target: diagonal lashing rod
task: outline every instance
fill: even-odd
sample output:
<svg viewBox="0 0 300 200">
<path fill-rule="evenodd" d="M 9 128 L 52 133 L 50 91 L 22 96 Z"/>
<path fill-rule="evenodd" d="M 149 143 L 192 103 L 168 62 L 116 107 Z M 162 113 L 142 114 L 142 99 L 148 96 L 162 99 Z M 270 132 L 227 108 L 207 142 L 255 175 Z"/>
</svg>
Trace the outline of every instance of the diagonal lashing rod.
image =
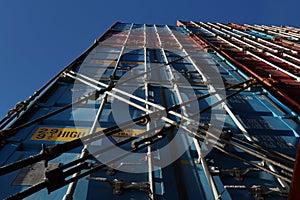
<svg viewBox="0 0 300 200">
<path fill-rule="evenodd" d="M 77 101 L 67 105 L 59 109 L 45 115 L 41 117 L 25 123 L 17 127 L 5 129 L 6 130 L 0 130 L 0 141 L 3 141 L 13 136 L 20 130 L 36 123 L 55 115 L 67 109 L 71 108 L 71 107 L 82 103 L 90 99 L 96 99 L 100 96 L 99 95 L 103 94 L 108 91 L 111 91 L 115 86 L 115 84 L 113 84 L 113 77 L 115 76 L 111 76 L 110 79 L 110 83 L 108 87 L 100 89 L 99 91 L 96 90 L 85 96 Z M 190 55 L 187 55 L 173 60 L 169 62 L 153 68 L 145 72 L 132 76 L 132 77 L 125 80 L 119 82 L 118 84 L 122 84 L 141 76 L 142 76 L 151 72 L 155 70 L 157 70 L 164 66 L 168 65 L 181 60 Z M 66 75 L 66 72 L 62 73 Z"/>
<path fill-rule="evenodd" d="M 59 144 L 52 146 L 48 148 L 43 148 L 42 152 L 41 153 L 34 156 L 31 156 L 27 158 L 5 166 L 0 167 L 0 175 L 6 174 L 21 168 L 42 160 L 48 161 L 53 159 L 61 155 L 62 153 L 78 147 L 83 145 L 82 144 L 82 140 L 88 140 L 85 142 L 92 142 L 101 138 L 105 136 L 107 136 L 111 135 L 120 131 L 119 127 L 117 126 L 113 126 L 115 127 L 111 127 L 104 130 L 102 135 L 97 135 L 102 132 L 100 131 L 95 133 L 91 135 L 83 137 L 84 138 L 74 140 L 70 142 L 68 142 L 64 144 Z M 149 114 L 137 118 L 133 120 L 134 122 L 138 122 L 145 119 L 150 120 L 149 118 Z M 120 125 L 122 127 L 128 127 L 133 126 L 132 121 L 127 121 Z M 166 109 L 168 111 L 180 108 L 181 104 L 178 104 Z M 155 113 L 161 112 L 159 111 L 155 111 Z M 185 104 L 189 102 L 186 102 L 182 104 Z M 222 101 L 220 103 L 224 101 L 222 99 Z M 232 88 L 233 86 L 229 87 Z"/>
</svg>

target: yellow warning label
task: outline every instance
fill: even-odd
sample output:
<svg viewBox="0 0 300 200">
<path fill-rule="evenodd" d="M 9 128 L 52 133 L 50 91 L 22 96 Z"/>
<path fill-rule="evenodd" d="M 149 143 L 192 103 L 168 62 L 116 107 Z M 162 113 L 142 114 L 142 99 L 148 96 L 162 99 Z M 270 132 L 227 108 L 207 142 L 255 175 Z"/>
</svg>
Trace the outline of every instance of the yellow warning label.
<svg viewBox="0 0 300 200">
<path fill-rule="evenodd" d="M 181 164 L 186 165 L 190 164 L 189 163 L 189 161 L 187 160 L 180 160 Z"/>
<path fill-rule="evenodd" d="M 128 129 L 124 131 L 121 131 L 112 135 L 112 136 L 123 137 L 136 137 L 145 132 L 146 132 L 145 130 L 133 129 Z M 98 128 L 97 131 L 104 130 L 104 128 Z"/>
<path fill-rule="evenodd" d="M 42 127 L 38 129 L 31 138 L 31 140 L 42 140 L 61 141 L 69 141 L 80 138 L 87 135 L 89 130 L 90 129 L 86 129 L 68 128 L 54 128 Z"/>
<path fill-rule="evenodd" d="M 92 64 L 114 64 L 115 66 L 116 62 L 117 61 L 111 60 L 100 60 L 94 59 L 89 62 Z"/>
<path fill-rule="evenodd" d="M 89 134 L 89 129 L 67 128 L 58 128 L 40 127 L 36 131 L 31 138 L 31 140 L 55 141 L 71 141 L 85 136 Z M 136 137 L 141 134 L 145 132 L 145 130 L 131 129 L 127 129 L 129 130 L 122 131 L 114 134 L 111 136 L 122 137 Z M 100 131 L 106 129 L 104 128 L 99 128 L 95 131 Z"/>
<path fill-rule="evenodd" d="M 142 61 L 121 61 L 120 64 L 123 65 L 121 64 L 132 65 L 141 65 L 146 64 Z"/>
</svg>

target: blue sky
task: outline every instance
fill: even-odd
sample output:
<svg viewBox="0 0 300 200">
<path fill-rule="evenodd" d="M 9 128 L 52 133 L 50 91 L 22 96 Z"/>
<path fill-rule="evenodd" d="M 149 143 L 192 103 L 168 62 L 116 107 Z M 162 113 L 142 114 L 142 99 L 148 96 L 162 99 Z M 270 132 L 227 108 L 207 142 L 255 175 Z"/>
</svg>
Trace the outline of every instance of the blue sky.
<svg viewBox="0 0 300 200">
<path fill-rule="evenodd" d="M 84 51 L 87 47 L 116 21 L 127 22 L 176 25 L 176 19 L 187 20 L 217 22 L 229 22 L 274 25 L 288 25 L 300 27 L 300 4 L 299 0 L 276 1 L 272 0 L 229 0 L 225 1 L 215 0 L 208 0 L 204 1 L 198 0 L 173 1 L 155 0 L 148 1 L 136 0 L 119 1 L 107 0 L 9 0 L 0 2 L 0 119 L 4 116 L 10 108 L 14 106 L 16 102 L 25 100 L 59 71 Z"/>
</svg>

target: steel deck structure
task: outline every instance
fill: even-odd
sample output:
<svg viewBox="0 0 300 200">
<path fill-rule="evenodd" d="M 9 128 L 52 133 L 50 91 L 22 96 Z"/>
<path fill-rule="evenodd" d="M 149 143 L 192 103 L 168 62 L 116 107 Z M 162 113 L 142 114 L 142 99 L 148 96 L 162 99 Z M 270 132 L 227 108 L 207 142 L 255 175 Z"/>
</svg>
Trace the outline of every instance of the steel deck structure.
<svg viewBox="0 0 300 200">
<path fill-rule="evenodd" d="M 1 199 L 143 199 L 185 199 L 288 199 L 297 199 L 298 192 L 290 193 L 294 164 L 299 162 L 296 158 L 300 126 L 299 116 L 300 112 L 300 29 L 286 26 L 266 26 L 177 21 L 177 26 L 127 23 L 116 22 L 82 54 L 31 96 L 28 100 L 18 103 L 0 122 L 1 136 L 0 163 Z"/>
</svg>

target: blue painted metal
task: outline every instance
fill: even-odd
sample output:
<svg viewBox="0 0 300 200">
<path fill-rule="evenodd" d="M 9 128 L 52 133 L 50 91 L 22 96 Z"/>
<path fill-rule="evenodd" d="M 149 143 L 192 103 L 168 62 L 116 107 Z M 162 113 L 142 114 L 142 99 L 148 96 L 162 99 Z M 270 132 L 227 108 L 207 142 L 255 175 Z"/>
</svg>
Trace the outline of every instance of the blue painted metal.
<svg viewBox="0 0 300 200">
<path fill-rule="evenodd" d="M 145 57 L 143 47 L 140 47 L 140 36 L 144 42 L 143 31 L 146 26 L 145 33 L 150 37 L 156 37 L 161 35 L 163 45 L 168 46 L 173 52 L 166 51 L 166 56 L 169 62 L 184 55 L 183 50 L 179 48 L 170 31 L 174 32 L 179 41 L 184 40 L 184 46 L 194 51 L 200 50 L 188 33 L 202 33 L 211 36 L 211 34 L 199 28 L 191 28 L 122 23 L 116 23 L 97 41 L 104 41 L 92 46 L 90 51 L 83 56 L 73 65 L 67 69 L 80 73 L 83 67 L 85 75 L 107 84 L 126 39 L 126 34 L 132 34 L 133 40 L 129 38 L 124 47 L 130 49 L 121 58 L 115 74 L 116 81 L 120 78 L 130 69 L 136 69 L 146 60 L 152 66 L 164 64 L 163 49 L 156 44 L 159 48 L 147 48 Z M 300 129 L 299 120 L 294 117 L 287 117 L 289 109 L 260 86 L 253 87 L 234 96 L 226 101 L 227 105 L 248 133 L 261 144 L 271 149 L 293 157 L 295 156 Z M 154 165 L 153 181 L 154 189 L 153 193 L 155 199 L 211 199 L 215 198 L 207 177 L 207 172 L 202 164 L 197 162 L 198 156 L 197 149 L 194 142 L 183 155 L 174 162 L 164 168 Z M 62 141 L 40 140 L 32 140 L 32 137 L 40 127 L 59 128 L 81 128 L 90 129 L 95 117 L 94 108 L 98 109 L 101 101 L 90 100 L 74 109 L 69 109 L 43 120 L 20 131 L 14 136 L 6 140 L 7 144 L 4 144 L 0 151 L 0 165 L 3 166 L 35 154 L 40 153 L 42 144 L 51 145 L 66 143 Z M 262 194 L 258 190 L 251 193 L 249 189 L 256 185 L 266 188 L 282 188 L 275 176 L 261 170 L 255 170 L 245 174 L 241 180 L 219 171 L 226 170 L 232 170 L 236 168 L 245 169 L 251 168 L 249 165 L 215 149 L 205 157 L 220 199 L 254 199 L 262 196 L 267 199 L 285 199 L 286 197 L 276 193 Z M 11 128 L 40 117 L 67 105 L 81 96 L 74 97 L 74 90 L 81 91 L 86 95 L 94 89 L 82 83 L 76 82 L 69 77 L 62 75 L 48 88 L 21 117 L 11 124 Z M 74 199 L 151 199 L 151 193 L 134 189 L 124 190 L 121 195 L 114 194 L 112 186 L 105 182 L 94 181 L 83 178 L 78 182 L 73 195 Z M 212 62 L 216 65 L 225 84 L 236 84 L 244 81 L 249 78 L 235 66 L 215 50 L 208 50 Z M 173 69 L 182 74 L 192 86 L 186 90 L 193 88 L 197 95 L 209 93 L 207 87 L 189 59 L 186 58 L 170 64 Z M 179 103 L 179 99 L 167 83 L 158 83 L 150 86 L 151 102 L 168 107 Z M 131 173 L 118 170 L 110 174 L 109 167 L 92 173 L 89 177 L 105 177 L 111 180 L 122 180 L 126 182 L 149 182 L 149 173 Z M 16 171 L 11 173 L 0 176 L 1 188 L 0 198 L 3 199 L 30 186 L 11 185 L 20 171 Z M 62 199 L 67 192 L 68 186 L 65 186 L 48 194 L 46 188 L 28 197 L 27 199 Z M 101 126 L 107 128 L 116 124 L 111 111 L 111 104 L 107 103 L 104 107 L 99 122 Z M 77 159 L 81 152 L 82 148 L 77 148 L 63 154 L 51 161 L 63 165 Z M 229 152 L 255 163 L 262 163 L 261 159 L 247 153 L 236 147 L 230 146 L 225 149 Z M 231 116 L 227 113 L 223 129 L 225 131 L 231 130 L 235 134 L 244 137 L 243 132 Z M 199 107 L 202 109 L 210 105 L 218 99 L 212 97 L 199 101 Z M 139 86 L 133 94 L 145 100 L 145 91 L 142 83 L 135 83 Z M 151 72 L 153 79 L 159 81 L 159 77 L 168 76 L 165 69 L 158 72 Z M 130 105 L 130 113 L 133 118 L 145 113 Z M 203 123 L 210 123 L 211 112 L 201 114 L 200 121 Z M 167 137 L 158 143 L 151 147 L 156 149 L 169 143 L 170 138 Z M 105 39 L 116 36 L 115 44 L 104 44 Z M 192 138 L 186 135 L 179 144 L 186 142 L 193 142 Z M 163 155 L 155 154 L 155 162 L 164 159 Z M 131 144 L 123 145 L 123 149 L 131 149 Z M 147 162 L 141 161 L 141 166 L 147 167 Z M 143 154 L 147 157 L 147 150 L 140 150 Z M 141 102 L 131 100 L 135 103 L 144 106 Z M 179 121 L 178 117 L 171 117 L 172 120 Z M 227 95 L 231 95 L 234 91 L 227 91 Z M 191 56 L 192 60 L 195 58 L 196 54 Z M 216 40 L 212 36 L 209 40 Z M 260 34 L 252 31 L 251 34 Z M 171 148 L 169 157 L 173 152 Z M 90 61 L 90 65 L 84 65 Z M 244 185 L 247 189 L 240 187 Z M 75 125 L 80 122 L 80 126 Z M 102 76 L 98 75 L 103 72 Z"/>
<path fill-rule="evenodd" d="M 274 37 L 275 36 L 268 35 L 268 34 L 253 30 L 249 30 L 251 31 L 244 31 L 247 33 L 255 36 L 260 38 L 272 40 Z"/>
</svg>

